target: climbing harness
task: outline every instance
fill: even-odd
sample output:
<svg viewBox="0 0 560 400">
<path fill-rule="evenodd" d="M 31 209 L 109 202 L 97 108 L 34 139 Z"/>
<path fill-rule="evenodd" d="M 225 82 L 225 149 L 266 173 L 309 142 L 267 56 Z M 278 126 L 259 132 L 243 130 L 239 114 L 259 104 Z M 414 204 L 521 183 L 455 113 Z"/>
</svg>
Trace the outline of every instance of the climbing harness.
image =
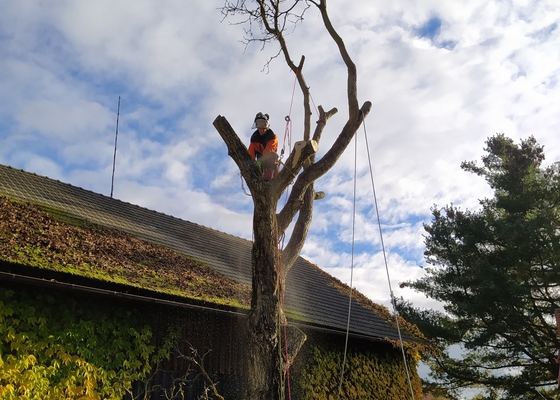
<svg viewBox="0 0 560 400">
<path fill-rule="evenodd" d="M 373 171 L 367 135 L 365 120 L 363 120 L 365 142 L 368 159 L 374 205 L 376 212 L 377 223 L 380 237 L 381 248 L 383 255 L 387 279 L 390 293 L 390 297 L 396 324 L 406 374 L 410 391 L 411 399 L 414 400 L 414 392 L 410 373 L 400 326 L 398 312 L 392 288 L 389 270 L 380 219 L 379 210 L 373 175 Z M 342 387 L 347 354 L 347 347 L 349 335 L 351 311 L 353 280 L 355 231 L 356 197 L 357 167 L 357 134 L 355 138 L 354 171 L 354 188 L 353 197 L 354 195 L 353 205 L 351 259 L 350 290 L 347 325 L 346 332 L 346 337 L 343 361 L 340 378 L 339 389 L 339 399 L 342 393 Z"/>
</svg>

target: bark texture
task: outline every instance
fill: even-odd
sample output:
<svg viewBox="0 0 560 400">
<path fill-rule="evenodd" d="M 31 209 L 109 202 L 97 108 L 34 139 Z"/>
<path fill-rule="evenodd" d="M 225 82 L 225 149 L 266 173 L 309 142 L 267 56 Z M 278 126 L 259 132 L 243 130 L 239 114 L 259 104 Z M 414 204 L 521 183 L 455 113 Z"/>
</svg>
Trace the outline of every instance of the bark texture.
<svg viewBox="0 0 560 400">
<path fill-rule="evenodd" d="M 222 12 L 225 18 L 231 15 L 243 15 L 250 26 L 259 27 L 263 36 L 258 38 L 250 27 L 248 31 L 247 43 L 255 41 L 263 43 L 274 41 L 278 43 L 286 64 L 294 72 L 303 97 L 304 126 L 303 139 L 305 145 L 301 150 L 301 156 L 296 159 L 294 150 L 288 157 L 280 174 L 265 183 L 243 144 L 225 117 L 219 115 L 213 123 L 227 146 L 229 154 L 235 162 L 247 184 L 254 202 L 253 230 L 254 231 L 252 293 L 251 310 L 249 314 L 249 363 L 248 367 L 249 389 L 246 398 L 252 400 L 284 399 L 284 378 L 286 370 L 303 344 L 306 335 L 291 326 L 287 331 L 288 357 L 281 347 L 282 325 L 287 323 L 279 305 L 287 274 L 299 255 L 307 237 L 312 218 L 314 200 L 323 197 L 314 192 L 314 181 L 323 175 L 335 164 L 350 142 L 371 108 L 371 102 L 366 102 L 359 108 L 357 93 L 357 69 L 346 49 L 345 44 L 332 25 L 327 11 L 326 0 L 290 0 L 256 0 L 252 2 L 238 2 L 226 0 Z M 304 55 L 297 64 L 292 60 L 284 35 L 287 27 L 292 21 L 302 22 L 305 11 L 311 7 L 317 7 L 326 30 L 333 40 L 346 67 L 348 119 L 333 145 L 319 161 L 315 160 L 316 147 L 312 142 L 320 145 L 321 136 L 329 119 L 338 112 L 336 108 L 326 111 L 320 106 L 318 120 L 312 136 L 311 96 L 303 74 Z M 296 215 L 298 215 L 292 234 L 281 254 L 278 249 L 278 238 L 282 236 Z M 276 216 L 277 204 L 280 196 L 293 181 L 293 185 L 287 202 Z"/>
</svg>

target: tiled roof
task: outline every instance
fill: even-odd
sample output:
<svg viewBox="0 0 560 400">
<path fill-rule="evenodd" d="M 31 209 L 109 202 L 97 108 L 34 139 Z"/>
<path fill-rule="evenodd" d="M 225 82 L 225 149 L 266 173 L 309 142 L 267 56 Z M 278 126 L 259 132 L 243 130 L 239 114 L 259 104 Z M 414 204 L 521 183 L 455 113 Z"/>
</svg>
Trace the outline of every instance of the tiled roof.
<svg viewBox="0 0 560 400">
<path fill-rule="evenodd" d="M 160 244 L 193 258 L 204 262 L 224 275 L 241 283 L 251 285 L 251 242 L 216 230 L 115 199 L 45 177 L 0 165 L 0 193 L 17 199 L 50 207 L 97 224 L 121 230 L 146 240 Z M 342 332 L 346 332 L 348 313 L 348 296 L 343 294 L 334 287 L 329 276 L 307 261 L 299 257 L 288 275 L 286 283 L 285 307 L 289 316 L 291 311 L 307 324 L 323 328 Z M 351 311 L 350 332 L 357 335 L 362 335 L 375 339 L 398 339 L 398 332 L 376 314 L 353 300 Z"/>
</svg>

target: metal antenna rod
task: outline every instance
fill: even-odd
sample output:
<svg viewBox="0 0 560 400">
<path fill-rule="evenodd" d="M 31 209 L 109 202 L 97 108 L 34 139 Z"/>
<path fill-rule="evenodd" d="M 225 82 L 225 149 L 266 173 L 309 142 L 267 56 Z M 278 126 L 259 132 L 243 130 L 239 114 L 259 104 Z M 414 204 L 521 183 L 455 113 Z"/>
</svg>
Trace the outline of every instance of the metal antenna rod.
<svg viewBox="0 0 560 400">
<path fill-rule="evenodd" d="M 112 172 L 111 189 L 110 196 L 112 199 L 113 195 L 114 182 L 115 170 L 116 160 L 117 148 L 118 128 L 119 117 L 120 113 L 120 97 L 119 95 L 118 102 L 118 107 L 116 123 L 116 130 L 115 139 L 114 150 L 113 167 Z"/>
</svg>

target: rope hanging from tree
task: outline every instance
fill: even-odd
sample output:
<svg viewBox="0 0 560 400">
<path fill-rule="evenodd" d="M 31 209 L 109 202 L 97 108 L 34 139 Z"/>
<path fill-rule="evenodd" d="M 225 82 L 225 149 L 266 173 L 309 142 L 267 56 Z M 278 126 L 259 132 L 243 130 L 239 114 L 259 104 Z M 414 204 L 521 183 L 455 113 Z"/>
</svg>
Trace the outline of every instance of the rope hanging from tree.
<svg viewBox="0 0 560 400">
<path fill-rule="evenodd" d="M 414 392 L 403 340 L 399 320 L 399 316 L 392 288 L 388 264 L 381 225 L 378 204 L 373 175 L 373 171 L 368 141 L 365 120 L 363 122 L 365 142 L 368 160 L 374 204 L 379 232 L 382 251 L 389 289 L 391 302 L 395 318 L 398 335 L 406 374 L 410 391 L 411 399 L 414 400 Z M 354 252 L 355 236 L 356 193 L 357 181 L 357 135 L 355 136 L 354 175 L 353 208 L 352 229 L 351 260 L 350 290 L 347 325 L 343 363 L 341 370 L 339 389 L 339 399 L 342 393 L 342 387 L 347 354 L 347 348 L 349 335 L 351 311 L 353 283 Z"/>
<path fill-rule="evenodd" d="M 357 173 L 357 134 L 354 138 L 355 145 L 354 168 L 353 191 L 353 204 L 352 227 L 351 254 L 351 263 L 350 286 L 347 323 L 346 329 L 345 344 L 339 384 L 339 399 L 342 393 L 342 386 L 346 363 L 349 336 L 351 312 L 353 293 L 353 280 L 354 258 L 355 232 L 356 203 Z"/>
<path fill-rule="evenodd" d="M 279 325 L 283 326 L 283 331 L 280 335 L 284 340 L 284 354 L 282 354 L 282 340 L 279 341 L 279 351 L 280 363 L 282 363 L 282 358 L 284 355 L 286 362 L 286 382 L 288 395 L 288 399 L 291 400 L 291 390 L 289 368 L 289 354 L 287 332 L 287 322 L 285 317 Z M 288 114 L 285 118 L 286 124 L 282 149 L 279 159 L 281 160 L 285 153 L 286 143 L 287 142 L 289 154 L 291 152 L 292 142 L 291 138 L 292 128 L 291 114 L 295 92 L 296 78 L 294 80 L 291 100 Z M 284 247 L 284 242 L 285 236 L 284 233 L 278 242 L 279 250 L 278 252 L 279 256 L 278 263 L 279 267 L 278 276 L 279 281 L 283 279 L 283 273 L 282 254 Z M 280 313 L 280 317 L 284 316 L 285 310 L 284 304 L 285 294 L 285 284 L 280 284 L 280 297 L 279 301 Z M 289 187 L 285 194 L 285 205 L 289 197 Z M 281 376 L 281 391 L 284 387 L 282 380 L 282 373 L 280 370 Z"/>
</svg>

